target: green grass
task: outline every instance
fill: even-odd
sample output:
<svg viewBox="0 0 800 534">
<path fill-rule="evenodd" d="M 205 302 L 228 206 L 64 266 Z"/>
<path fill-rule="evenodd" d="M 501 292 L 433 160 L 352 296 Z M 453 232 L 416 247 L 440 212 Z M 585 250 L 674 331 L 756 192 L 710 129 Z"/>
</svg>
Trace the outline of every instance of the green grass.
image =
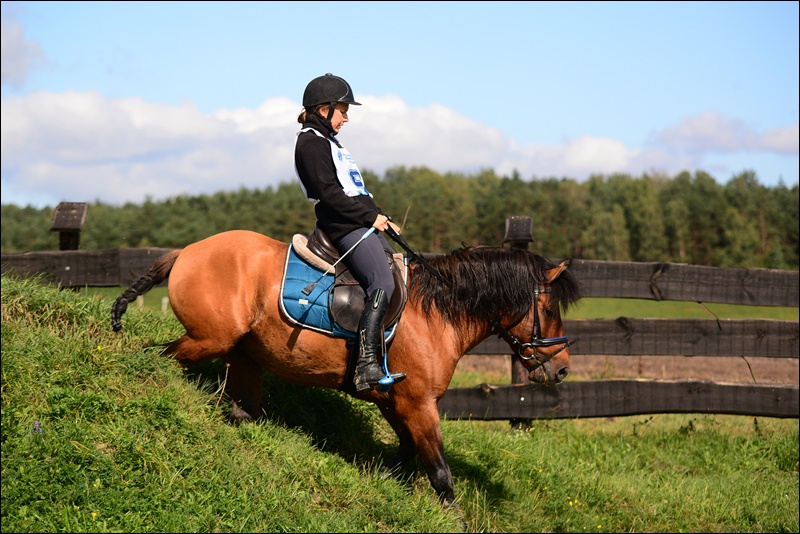
<svg viewBox="0 0 800 534">
<path fill-rule="evenodd" d="M 766 420 L 728 416 L 661 415 L 608 420 L 536 421 L 528 432 L 508 431 L 508 423 L 462 422 L 444 427 L 458 489 L 477 530 L 495 532 L 688 532 L 720 532 L 797 531 L 797 429 L 797 421 Z"/>
<path fill-rule="evenodd" d="M 696 302 L 680 301 L 661 301 L 637 299 L 603 298 L 584 298 L 566 315 L 566 319 L 592 319 L 615 318 L 622 316 L 637 318 L 699 318 L 713 319 L 715 315 L 721 319 L 758 318 L 798 321 L 798 307 L 790 307 L 751 306 L 705 302 L 701 304 Z"/>
<path fill-rule="evenodd" d="M 376 465 L 395 452 L 396 438 L 375 407 L 334 391 L 293 386 L 267 375 L 269 418 L 257 424 L 230 425 L 223 416 L 227 401 L 218 389 L 225 367 L 213 363 L 188 374 L 154 347 L 183 333 L 172 313 L 160 313 L 160 298 L 154 308 L 130 306 L 122 333 L 110 332 L 109 310 L 117 291 L 107 296 L 58 289 L 2 277 L 2 532 L 193 532 L 311 531 L 434 532 L 458 530 L 459 518 L 441 508 L 419 463 L 399 477 L 381 478 Z M 470 530 L 481 532 L 798 532 L 798 421 L 734 416 L 668 414 L 610 419 L 534 421 L 529 431 L 512 431 L 506 422 L 444 421 L 441 427 L 459 501 Z"/>
<path fill-rule="evenodd" d="M 295 387 L 270 379 L 272 417 L 262 424 L 228 425 L 213 365 L 203 374 L 187 374 L 152 346 L 179 336 L 181 327 L 172 315 L 133 308 L 126 314 L 126 328 L 119 335 L 109 331 L 109 300 L 2 278 L 2 532 L 97 531 L 185 532 L 200 531 L 448 531 L 460 524 L 454 514 L 443 511 L 429 487 L 410 485 L 377 476 L 375 459 L 391 453 L 376 409 L 337 392 Z"/>
</svg>

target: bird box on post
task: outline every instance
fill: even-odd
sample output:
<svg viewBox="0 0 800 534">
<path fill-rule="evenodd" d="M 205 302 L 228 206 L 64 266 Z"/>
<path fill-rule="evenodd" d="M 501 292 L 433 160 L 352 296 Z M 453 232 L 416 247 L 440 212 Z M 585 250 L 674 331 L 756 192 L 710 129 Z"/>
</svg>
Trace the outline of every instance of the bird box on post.
<svg viewBox="0 0 800 534">
<path fill-rule="evenodd" d="M 516 248 L 521 248 L 528 249 L 528 243 L 533 242 L 532 230 L 533 232 L 533 219 L 529 216 L 509 216 L 506 220 L 506 227 L 505 236 L 503 242 L 507 243 Z"/>
<path fill-rule="evenodd" d="M 56 206 L 53 216 L 53 221 L 51 227 L 51 231 L 59 231 L 59 250 L 78 250 L 80 241 L 80 233 L 84 224 L 88 207 L 86 203 L 68 202 L 61 202 Z"/>
</svg>

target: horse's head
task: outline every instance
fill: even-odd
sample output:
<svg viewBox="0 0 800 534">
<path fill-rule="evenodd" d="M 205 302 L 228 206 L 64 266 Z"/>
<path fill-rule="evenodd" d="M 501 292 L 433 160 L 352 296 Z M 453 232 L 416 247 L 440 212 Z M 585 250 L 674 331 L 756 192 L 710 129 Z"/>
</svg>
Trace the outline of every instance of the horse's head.
<svg viewBox="0 0 800 534">
<path fill-rule="evenodd" d="M 574 280 L 566 276 L 562 280 L 565 284 L 559 284 L 559 279 L 566 270 L 570 261 L 566 260 L 546 271 L 546 280 L 535 290 L 530 311 L 526 317 L 510 331 L 518 339 L 531 339 L 520 346 L 519 355 L 523 365 L 529 373 L 529 379 L 534 382 L 545 384 L 557 384 L 564 380 L 569 372 L 570 357 L 569 348 L 578 339 L 568 340 L 564 332 L 561 311 L 562 306 L 566 307 L 576 299 L 577 294 Z"/>
<path fill-rule="evenodd" d="M 569 345 L 576 340 L 568 341 L 564 334 L 561 313 L 581 297 L 581 285 L 567 269 L 570 261 L 566 260 L 557 265 L 545 258 L 523 249 L 494 247 L 465 247 L 432 260 L 430 270 L 438 273 L 434 275 L 425 269 L 413 271 L 409 294 L 412 302 L 420 303 L 424 313 L 429 314 L 435 309 L 445 321 L 455 326 L 457 331 L 468 337 L 470 330 L 496 334 L 504 339 L 521 359 L 532 381 L 547 384 L 560 383 L 569 373 Z"/>
</svg>

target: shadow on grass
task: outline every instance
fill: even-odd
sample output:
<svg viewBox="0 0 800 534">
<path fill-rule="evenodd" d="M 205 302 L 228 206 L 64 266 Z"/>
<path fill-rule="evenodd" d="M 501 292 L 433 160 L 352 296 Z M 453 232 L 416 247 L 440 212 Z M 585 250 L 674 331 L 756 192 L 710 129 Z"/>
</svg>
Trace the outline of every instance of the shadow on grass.
<svg viewBox="0 0 800 534">
<path fill-rule="evenodd" d="M 381 465 L 396 454 L 397 439 L 390 430 L 390 443 L 385 443 L 379 436 L 378 426 L 384 419 L 374 404 L 357 400 L 342 392 L 323 388 L 294 385 L 264 371 L 263 408 L 265 412 L 262 417 L 291 429 L 299 430 L 310 438 L 314 446 L 322 451 L 336 454 L 352 464 L 366 470 L 375 465 Z M 472 458 L 454 451 L 448 452 L 446 443 L 445 450 L 455 479 L 476 488 L 480 492 L 485 494 L 490 503 L 510 499 L 513 494 L 502 481 L 493 479 L 491 469 Z M 218 391 L 225 378 L 225 365 L 220 359 L 186 368 L 186 377 L 207 392 Z M 416 457 L 404 465 L 396 467 L 390 475 L 411 490 L 416 480 L 427 476 L 422 462 Z"/>
<path fill-rule="evenodd" d="M 497 504 L 514 500 L 516 492 L 509 488 L 504 480 L 493 477 L 494 469 L 481 463 L 468 455 L 460 454 L 456 451 L 450 451 L 447 457 L 456 484 L 461 483 L 472 487 L 479 493 L 485 495 L 487 506 L 492 507 Z"/>
<path fill-rule="evenodd" d="M 313 445 L 323 451 L 336 453 L 348 461 L 364 465 L 372 463 L 376 460 L 394 454 L 395 444 L 387 445 L 376 437 L 376 423 L 383 418 L 375 405 L 354 399 L 342 392 L 324 388 L 303 386 L 292 384 L 274 376 L 268 372 L 264 372 L 264 381 L 262 407 L 265 413 L 261 416 L 275 423 L 299 430 L 311 438 Z M 225 378 L 226 366 L 220 359 L 194 365 L 185 369 L 187 379 L 196 383 L 205 391 L 211 392 L 218 391 Z"/>
</svg>

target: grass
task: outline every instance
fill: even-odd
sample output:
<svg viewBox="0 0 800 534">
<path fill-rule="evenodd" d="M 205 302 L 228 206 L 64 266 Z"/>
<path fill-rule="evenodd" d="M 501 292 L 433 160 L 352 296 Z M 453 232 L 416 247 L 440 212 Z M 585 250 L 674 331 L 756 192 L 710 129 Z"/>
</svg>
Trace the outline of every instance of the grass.
<svg viewBox="0 0 800 534">
<path fill-rule="evenodd" d="M 712 319 L 716 316 L 721 319 L 757 318 L 783 320 L 798 320 L 798 307 L 790 307 L 753 306 L 715 303 L 708 302 L 700 304 L 696 302 L 682 301 L 661 301 L 638 299 L 604 298 L 584 298 L 566 315 L 566 319 L 592 319 L 615 318 L 621 316 L 636 318 L 689 318 Z"/>
<path fill-rule="evenodd" d="M 459 518 L 440 507 L 419 464 L 397 477 L 382 478 L 376 466 L 395 452 L 396 438 L 375 407 L 334 391 L 293 386 L 266 375 L 270 417 L 256 424 L 230 425 L 223 416 L 227 401 L 218 389 L 225 369 L 216 363 L 188 374 L 154 348 L 183 332 L 172 313 L 161 313 L 157 294 L 154 307 L 129 307 L 123 332 L 110 332 L 109 310 L 117 289 L 108 296 L 45 287 L 33 281 L 2 278 L 2 532 L 193 532 L 304 531 L 437 532 L 458 530 Z M 459 500 L 469 529 L 478 532 L 701 532 L 798 532 L 798 420 L 731 416 L 666 414 L 610 419 L 534 421 L 529 431 L 512 431 L 506 422 L 443 421 L 442 430 Z"/>
<path fill-rule="evenodd" d="M 454 472 L 461 472 L 460 491 L 469 511 L 479 518 L 475 530 L 494 532 L 683 532 L 727 532 L 796 531 L 797 523 L 791 514 L 797 510 L 797 422 L 754 420 L 742 417 L 663 415 L 602 420 L 538 421 L 527 433 L 509 431 L 507 423 L 459 422 L 460 427 L 444 426 Z M 472 468 L 488 475 L 482 486 L 463 474 Z"/>
<path fill-rule="evenodd" d="M 226 423 L 218 384 L 198 374 L 187 374 L 152 346 L 178 336 L 181 328 L 171 314 L 133 309 L 128 311 L 125 331 L 115 336 L 108 325 L 109 300 L 2 278 L 2 532 L 87 531 L 189 532 L 196 531 L 448 531 L 458 526 L 458 518 L 442 510 L 429 488 L 416 488 L 378 476 L 374 459 L 391 451 L 376 435 L 378 412 L 337 392 L 294 387 L 271 379 L 273 417 L 263 423 L 234 426 Z"/>
</svg>

